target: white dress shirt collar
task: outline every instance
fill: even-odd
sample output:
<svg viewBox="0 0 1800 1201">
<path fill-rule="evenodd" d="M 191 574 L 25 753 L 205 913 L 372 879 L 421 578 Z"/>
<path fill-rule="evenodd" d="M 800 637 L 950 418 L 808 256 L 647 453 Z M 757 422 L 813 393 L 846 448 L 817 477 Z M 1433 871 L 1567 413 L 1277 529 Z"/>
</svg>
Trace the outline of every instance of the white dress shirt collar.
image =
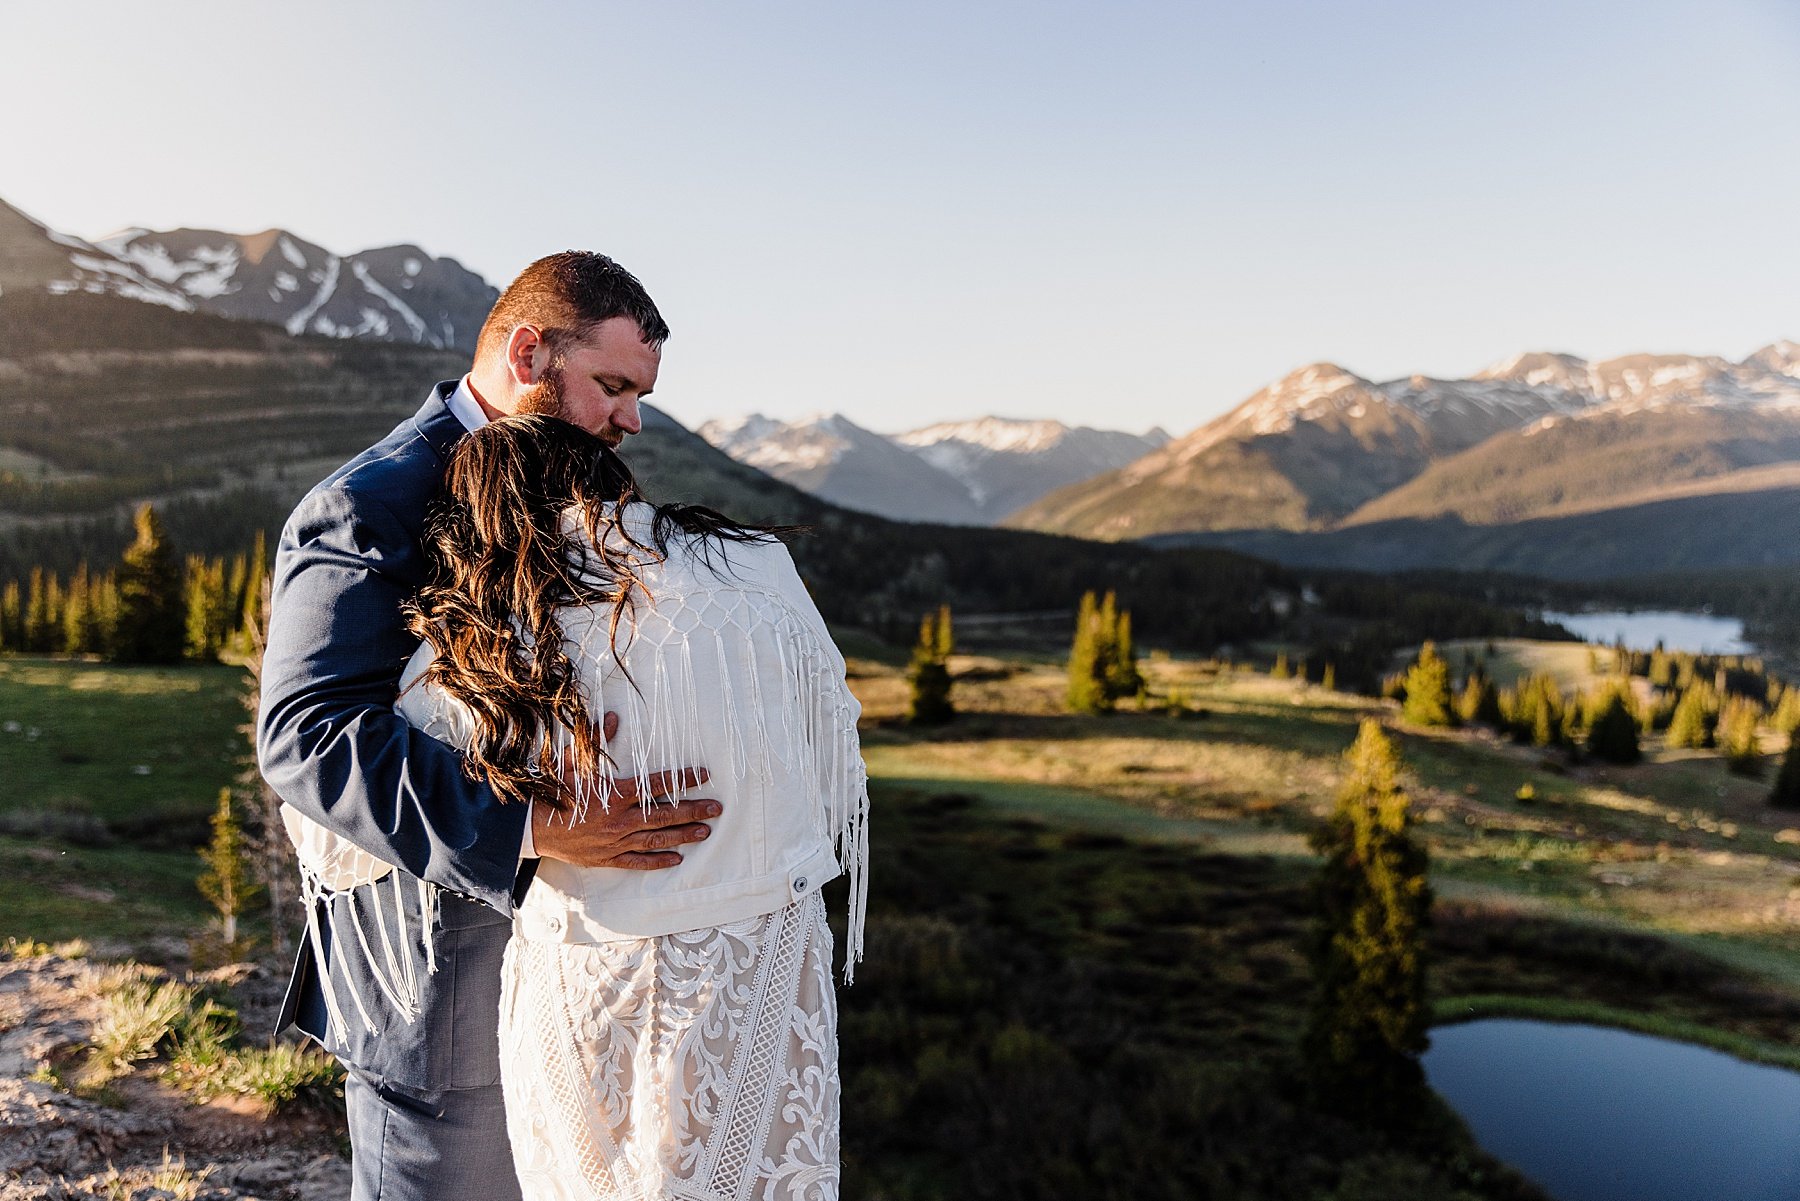
<svg viewBox="0 0 1800 1201">
<path fill-rule="evenodd" d="M 467 431 L 474 431 L 489 423 L 489 419 L 475 395 L 472 389 L 469 375 L 465 374 L 446 402 L 451 411 Z"/>
</svg>

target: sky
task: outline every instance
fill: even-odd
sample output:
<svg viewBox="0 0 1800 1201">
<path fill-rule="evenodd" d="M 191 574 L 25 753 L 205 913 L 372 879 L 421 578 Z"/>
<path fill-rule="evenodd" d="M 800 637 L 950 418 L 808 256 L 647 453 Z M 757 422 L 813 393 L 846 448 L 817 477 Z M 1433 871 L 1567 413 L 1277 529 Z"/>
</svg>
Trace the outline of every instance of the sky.
<svg viewBox="0 0 1800 1201">
<path fill-rule="evenodd" d="M 753 411 L 784 418 L 831 410 L 883 432 L 990 414 L 1184 434 L 1296 367 L 1326 359 L 1371 378 L 1465 375 L 1527 349 L 1602 357 L 1646 351 L 1742 355 L 1800 328 L 1800 0 L 1327 3 L 1151 0 L 766 3 L 364 3 L 185 0 L 179 7 L 66 0 L 0 10 L 0 196 L 55 229 L 92 237 L 129 225 L 253 231 L 279 225 L 338 252 L 411 241 L 502 284 L 534 257 L 570 246 L 606 251 L 643 278 L 673 328 L 654 402 L 686 424 Z"/>
</svg>

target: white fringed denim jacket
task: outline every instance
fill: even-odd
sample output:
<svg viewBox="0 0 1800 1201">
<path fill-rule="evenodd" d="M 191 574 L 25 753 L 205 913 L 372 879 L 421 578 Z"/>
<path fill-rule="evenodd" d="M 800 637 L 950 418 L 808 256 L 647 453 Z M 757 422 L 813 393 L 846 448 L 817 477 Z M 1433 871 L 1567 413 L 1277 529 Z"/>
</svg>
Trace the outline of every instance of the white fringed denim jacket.
<svg viewBox="0 0 1800 1201">
<path fill-rule="evenodd" d="M 774 540 L 740 543 L 676 534 L 664 562 L 638 558 L 633 566 L 646 586 L 619 625 L 616 651 L 609 643 L 610 606 L 570 608 L 560 615 L 567 647 L 595 722 L 607 711 L 620 715 L 607 775 L 583 788 L 574 813 L 607 797 L 616 778 L 643 780 L 659 771 L 704 766 L 710 779 L 694 793 L 719 800 L 723 810 L 706 841 L 684 846 L 681 865 L 657 872 L 581 867 L 546 858 L 515 916 L 515 937 L 587 944 L 662 935 L 758 916 L 804 898 L 841 873 L 850 875 L 845 978 L 861 956 L 866 896 L 868 797 L 856 726 L 861 707 L 845 683 L 845 664 L 783 545 Z M 383 877 L 386 865 L 293 814 L 289 822 L 305 870 L 328 888 L 343 888 Z M 404 670 L 397 709 L 415 726 L 454 746 L 468 746 L 472 729 L 466 710 L 439 690 L 415 683 L 434 652 L 425 644 Z M 623 518 L 634 540 L 650 543 L 652 508 L 639 502 Z"/>
</svg>

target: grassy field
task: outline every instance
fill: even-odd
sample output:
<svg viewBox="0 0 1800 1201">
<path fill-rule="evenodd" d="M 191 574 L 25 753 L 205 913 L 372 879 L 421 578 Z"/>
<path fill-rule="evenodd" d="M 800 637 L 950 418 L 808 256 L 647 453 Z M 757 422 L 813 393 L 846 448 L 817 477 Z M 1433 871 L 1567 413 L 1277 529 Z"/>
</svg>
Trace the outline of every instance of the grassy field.
<svg viewBox="0 0 1800 1201">
<path fill-rule="evenodd" d="M 1341 754 L 1363 715 L 1389 719 L 1408 765 L 1421 834 L 1432 851 L 1439 915 L 1438 996 L 1557 996 L 1698 1022 L 1775 1044 L 1800 1044 L 1800 821 L 1765 805 L 1766 784 L 1729 774 L 1715 754 L 1651 748 L 1645 763 L 1630 768 L 1576 765 L 1482 732 L 1409 730 L 1387 703 L 1192 662 L 1148 662 L 1153 694 L 1180 691 L 1195 712 L 1181 719 L 1156 711 L 1087 718 L 1059 714 L 1062 674 L 1053 664 L 1024 665 L 957 659 L 959 722 L 926 733 L 904 726 L 905 683 L 896 670 L 865 662 L 855 684 L 865 703 L 865 753 L 875 779 L 970 796 L 995 813 L 1305 867 L 1311 861 L 1304 840 L 1335 792 Z M 1504 649 L 1530 670 L 1586 668 L 1583 649 L 1513 643 Z M 1663 974 L 1694 986 L 1663 988 Z"/>
<path fill-rule="evenodd" d="M 1728 775 L 1714 755 L 1660 750 L 1631 769 L 1576 765 L 1475 732 L 1406 729 L 1390 704 L 1194 661 L 1146 661 L 1153 697 L 1184 696 L 1187 708 L 1077 718 L 1061 712 L 1061 668 L 1039 657 L 956 656 L 958 721 L 933 731 L 906 726 L 903 668 L 885 653 L 851 660 L 876 808 L 868 959 L 842 997 L 848 1194 L 877 1199 L 1056 1196 L 1468 1200 L 1534 1197 L 1530 1189 L 1476 1151 L 1447 1114 L 1422 1135 L 1400 1141 L 1311 1108 L 1294 1050 L 1310 987 L 1300 946 L 1310 918 L 1308 834 L 1329 802 L 1358 720 L 1380 715 L 1397 734 L 1433 867 L 1432 998 L 1440 1021 L 1504 1012 L 1615 1023 L 1707 1042 L 1747 1057 L 1791 1064 L 1800 1041 L 1800 826 L 1763 804 L 1763 784 Z M 0 802 L 0 934 L 50 939 L 82 936 L 128 948 L 191 934 L 204 916 L 189 839 L 241 752 L 236 671 L 124 669 L 50 661 L 0 660 L 0 760 L 7 784 Z M 968 1148 L 980 1146 L 987 1169 L 970 1181 Z"/>
<path fill-rule="evenodd" d="M 204 838 L 219 788 L 233 781 L 248 746 L 238 729 L 246 715 L 238 696 L 244 673 L 229 667 L 128 668 L 63 660 L 0 659 L 0 916 L 0 936 L 50 940 L 83 937 L 138 950 L 160 937 L 183 937 L 204 919 L 205 906 L 193 883 L 200 868 L 192 849 Z"/>
</svg>

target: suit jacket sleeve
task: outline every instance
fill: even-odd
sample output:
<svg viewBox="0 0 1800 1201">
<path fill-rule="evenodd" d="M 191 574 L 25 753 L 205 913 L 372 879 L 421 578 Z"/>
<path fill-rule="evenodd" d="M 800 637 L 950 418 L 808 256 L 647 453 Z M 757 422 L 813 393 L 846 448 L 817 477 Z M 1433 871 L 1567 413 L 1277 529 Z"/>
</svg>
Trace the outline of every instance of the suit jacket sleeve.
<svg viewBox="0 0 1800 1201">
<path fill-rule="evenodd" d="M 284 801 L 370 853 L 421 878 L 509 912 L 528 884 L 537 860 L 519 860 L 528 807 L 502 803 L 485 784 L 467 776 L 457 751 L 413 728 L 394 708 L 401 671 L 418 643 L 404 628 L 400 607 L 419 587 L 417 536 L 378 498 L 342 485 L 326 485 L 304 499 L 285 527 L 276 558 L 257 741 L 261 772 Z"/>
</svg>

